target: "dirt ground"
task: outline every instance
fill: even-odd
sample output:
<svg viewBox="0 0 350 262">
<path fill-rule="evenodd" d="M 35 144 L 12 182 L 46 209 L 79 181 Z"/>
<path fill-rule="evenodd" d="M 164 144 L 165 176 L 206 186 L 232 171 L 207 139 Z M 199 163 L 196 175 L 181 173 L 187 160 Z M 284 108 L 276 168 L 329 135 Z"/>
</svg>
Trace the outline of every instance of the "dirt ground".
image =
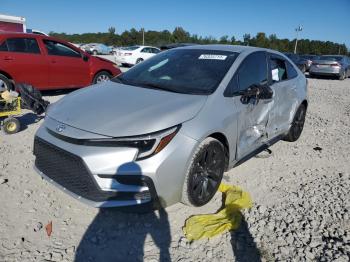
<svg viewBox="0 0 350 262">
<path fill-rule="evenodd" d="M 240 186 L 252 196 L 254 208 L 244 211 L 244 218 L 239 229 L 210 239 L 188 242 L 181 231 L 186 218 L 194 214 L 215 212 L 221 205 L 221 195 L 217 194 L 209 204 L 200 208 L 192 208 L 179 204 L 167 208 L 163 211 L 145 214 L 123 213 L 113 209 L 101 210 L 87 206 L 72 198 L 42 179 L 33 169 L 32 145 L 35 132 L 44 120 L 27 111 L 20 119 L 24 130 L 14 135 L 0 134 L 0 261 L 218 261 L 350 261 L 350 222 L 349 218 L 350 202 L 350 79 L 343 81 L 328 79 L 309 79 L 309 94 L 310 100 L 304 132 L 296 143 L 280 142 L 271 147 L 272 155 L 264 153 L 225 174 L 225 182 Z M 60 99 L 64 94 L 55 94 L 51 93 L 44 97 L 52 101 Z M 48 237 L 45 227 L 52 220 L 52 234 Z"/>
</svg>

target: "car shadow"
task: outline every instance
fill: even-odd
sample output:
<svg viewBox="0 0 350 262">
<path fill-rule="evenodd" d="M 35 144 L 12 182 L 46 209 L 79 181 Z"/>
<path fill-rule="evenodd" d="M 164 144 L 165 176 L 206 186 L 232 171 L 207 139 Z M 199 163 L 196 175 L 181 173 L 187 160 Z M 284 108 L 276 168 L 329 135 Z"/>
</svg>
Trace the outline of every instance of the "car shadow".
<svg viewBox="0 0 350 262">
<path fill-rule="evenodd" d="M 21 130 L 19 131 L 22 131 L 28 128 L 29 125 L 34 124 L 40 121 L 40 120 L 44 118 L 44 116 L 42 116 L 32 113 L 27 113 L 20 116 L 16 117 L 19 121 L 21 125 Z"/>
<path fill-rule="evenodd" d="M 235 257 L 235 261 L 240 262 L 258 262 L 262 261 L 261 258 L 261 253 L 256 244 L 249 230 L 248 225 L 243 215 L 242 216 L 242 220 L 238 229 L 233 231 L 231 231 L 231 243 L 233 251 L 233 253 Z"/>
<path fill-rule="evenodd" d="M 75 262 L 96 261 L 143 261 L 148 252 L 152 252 L 152 258 L 161 261 L 171 261 L 169 251 L 171 240 L 170 226 L 166 210 L 161 208 L 157 211 L 137 207 L 132 209 L 112 208 L 101 209 L 84 234 L 77 248 L 75 258 Z M 117 172 L 118 175 L 131 167 L 136 175 L 141 174 L 141 169 L 135 163 L 129 163 L 120 167 Z M 139 168 L 135 173 L 135 167 Z M 144 212 L 149 211 L 146 213 L 135 213 L 138 212 Z"/>
</svg>

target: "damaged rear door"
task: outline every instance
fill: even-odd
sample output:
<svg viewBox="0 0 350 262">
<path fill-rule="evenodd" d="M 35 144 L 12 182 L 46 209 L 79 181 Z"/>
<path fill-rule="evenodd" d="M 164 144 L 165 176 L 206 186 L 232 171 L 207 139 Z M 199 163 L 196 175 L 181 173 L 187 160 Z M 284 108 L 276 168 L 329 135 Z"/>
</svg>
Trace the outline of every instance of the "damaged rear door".
<svg viewBox="0 0 350 262">
<path fill-rule="evenodd" d="M 261 146 L 269 139 L 269 116 L 273 103 L 273 94 L 271 90 L 268 85 L 268 69 L 267 56 L 266 52 L 259 51 L 251 54 L 246 57 L 241 64 L 234 78 L 236 89 L 234 98 L 234 105 L 239 113 L 238 116 L 237 134 L 238 134 L 236 146 L 236 160 L 242 159 L 242 158 Z M 257 87 L 271 91 L 269 98 L 260 98 L 258 94 L 259 92 L 255 95 L 249 95 L 249 91 Z"/>
</svg>

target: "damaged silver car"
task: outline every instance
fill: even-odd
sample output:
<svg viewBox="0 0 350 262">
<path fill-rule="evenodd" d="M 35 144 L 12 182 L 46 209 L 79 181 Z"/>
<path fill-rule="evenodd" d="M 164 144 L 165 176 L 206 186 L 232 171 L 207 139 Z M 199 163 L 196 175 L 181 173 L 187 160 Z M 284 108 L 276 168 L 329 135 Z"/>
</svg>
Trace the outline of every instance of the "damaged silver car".
<svg viewBox="0 0 350 262">
<path fill-rule="evenodd" d="M 150 205 L 154 207 L 167 206 L 179 202 L 195 206 L 203 206 L 214 196 L 222 179 L 224 171 L 240 164 L 280 140 L 296 141 L 302 133 L 308 103 L 307 94 L 307 82 L 304 75 L 286 56 L 273 50 L 250 47 L 217 45 L 203 45 L 178 48 L 163 52 L 109 81 L 73 92 L 51 106 L 43 124 L 36 133 L 34 145 L 35 166 L 39 174 L 75 197 L 96 207 L 113 207 Z"/>
</svg>

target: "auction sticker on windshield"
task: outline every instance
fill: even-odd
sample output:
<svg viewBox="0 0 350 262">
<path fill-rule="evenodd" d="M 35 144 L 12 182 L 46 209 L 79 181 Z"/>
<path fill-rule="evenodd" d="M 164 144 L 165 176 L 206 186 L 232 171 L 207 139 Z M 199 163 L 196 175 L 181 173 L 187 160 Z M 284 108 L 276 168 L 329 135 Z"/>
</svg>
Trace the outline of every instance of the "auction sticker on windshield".
<svg viewBox="0 0 350 262">
<path fill-rule="evenodd" d="M 202 59 L 217 60 L 224 60 L 228 57 L 224 55 L 205 54 L 201 54 L 203 55 L 200 55 L 198 59 Z"/>
</svg>

